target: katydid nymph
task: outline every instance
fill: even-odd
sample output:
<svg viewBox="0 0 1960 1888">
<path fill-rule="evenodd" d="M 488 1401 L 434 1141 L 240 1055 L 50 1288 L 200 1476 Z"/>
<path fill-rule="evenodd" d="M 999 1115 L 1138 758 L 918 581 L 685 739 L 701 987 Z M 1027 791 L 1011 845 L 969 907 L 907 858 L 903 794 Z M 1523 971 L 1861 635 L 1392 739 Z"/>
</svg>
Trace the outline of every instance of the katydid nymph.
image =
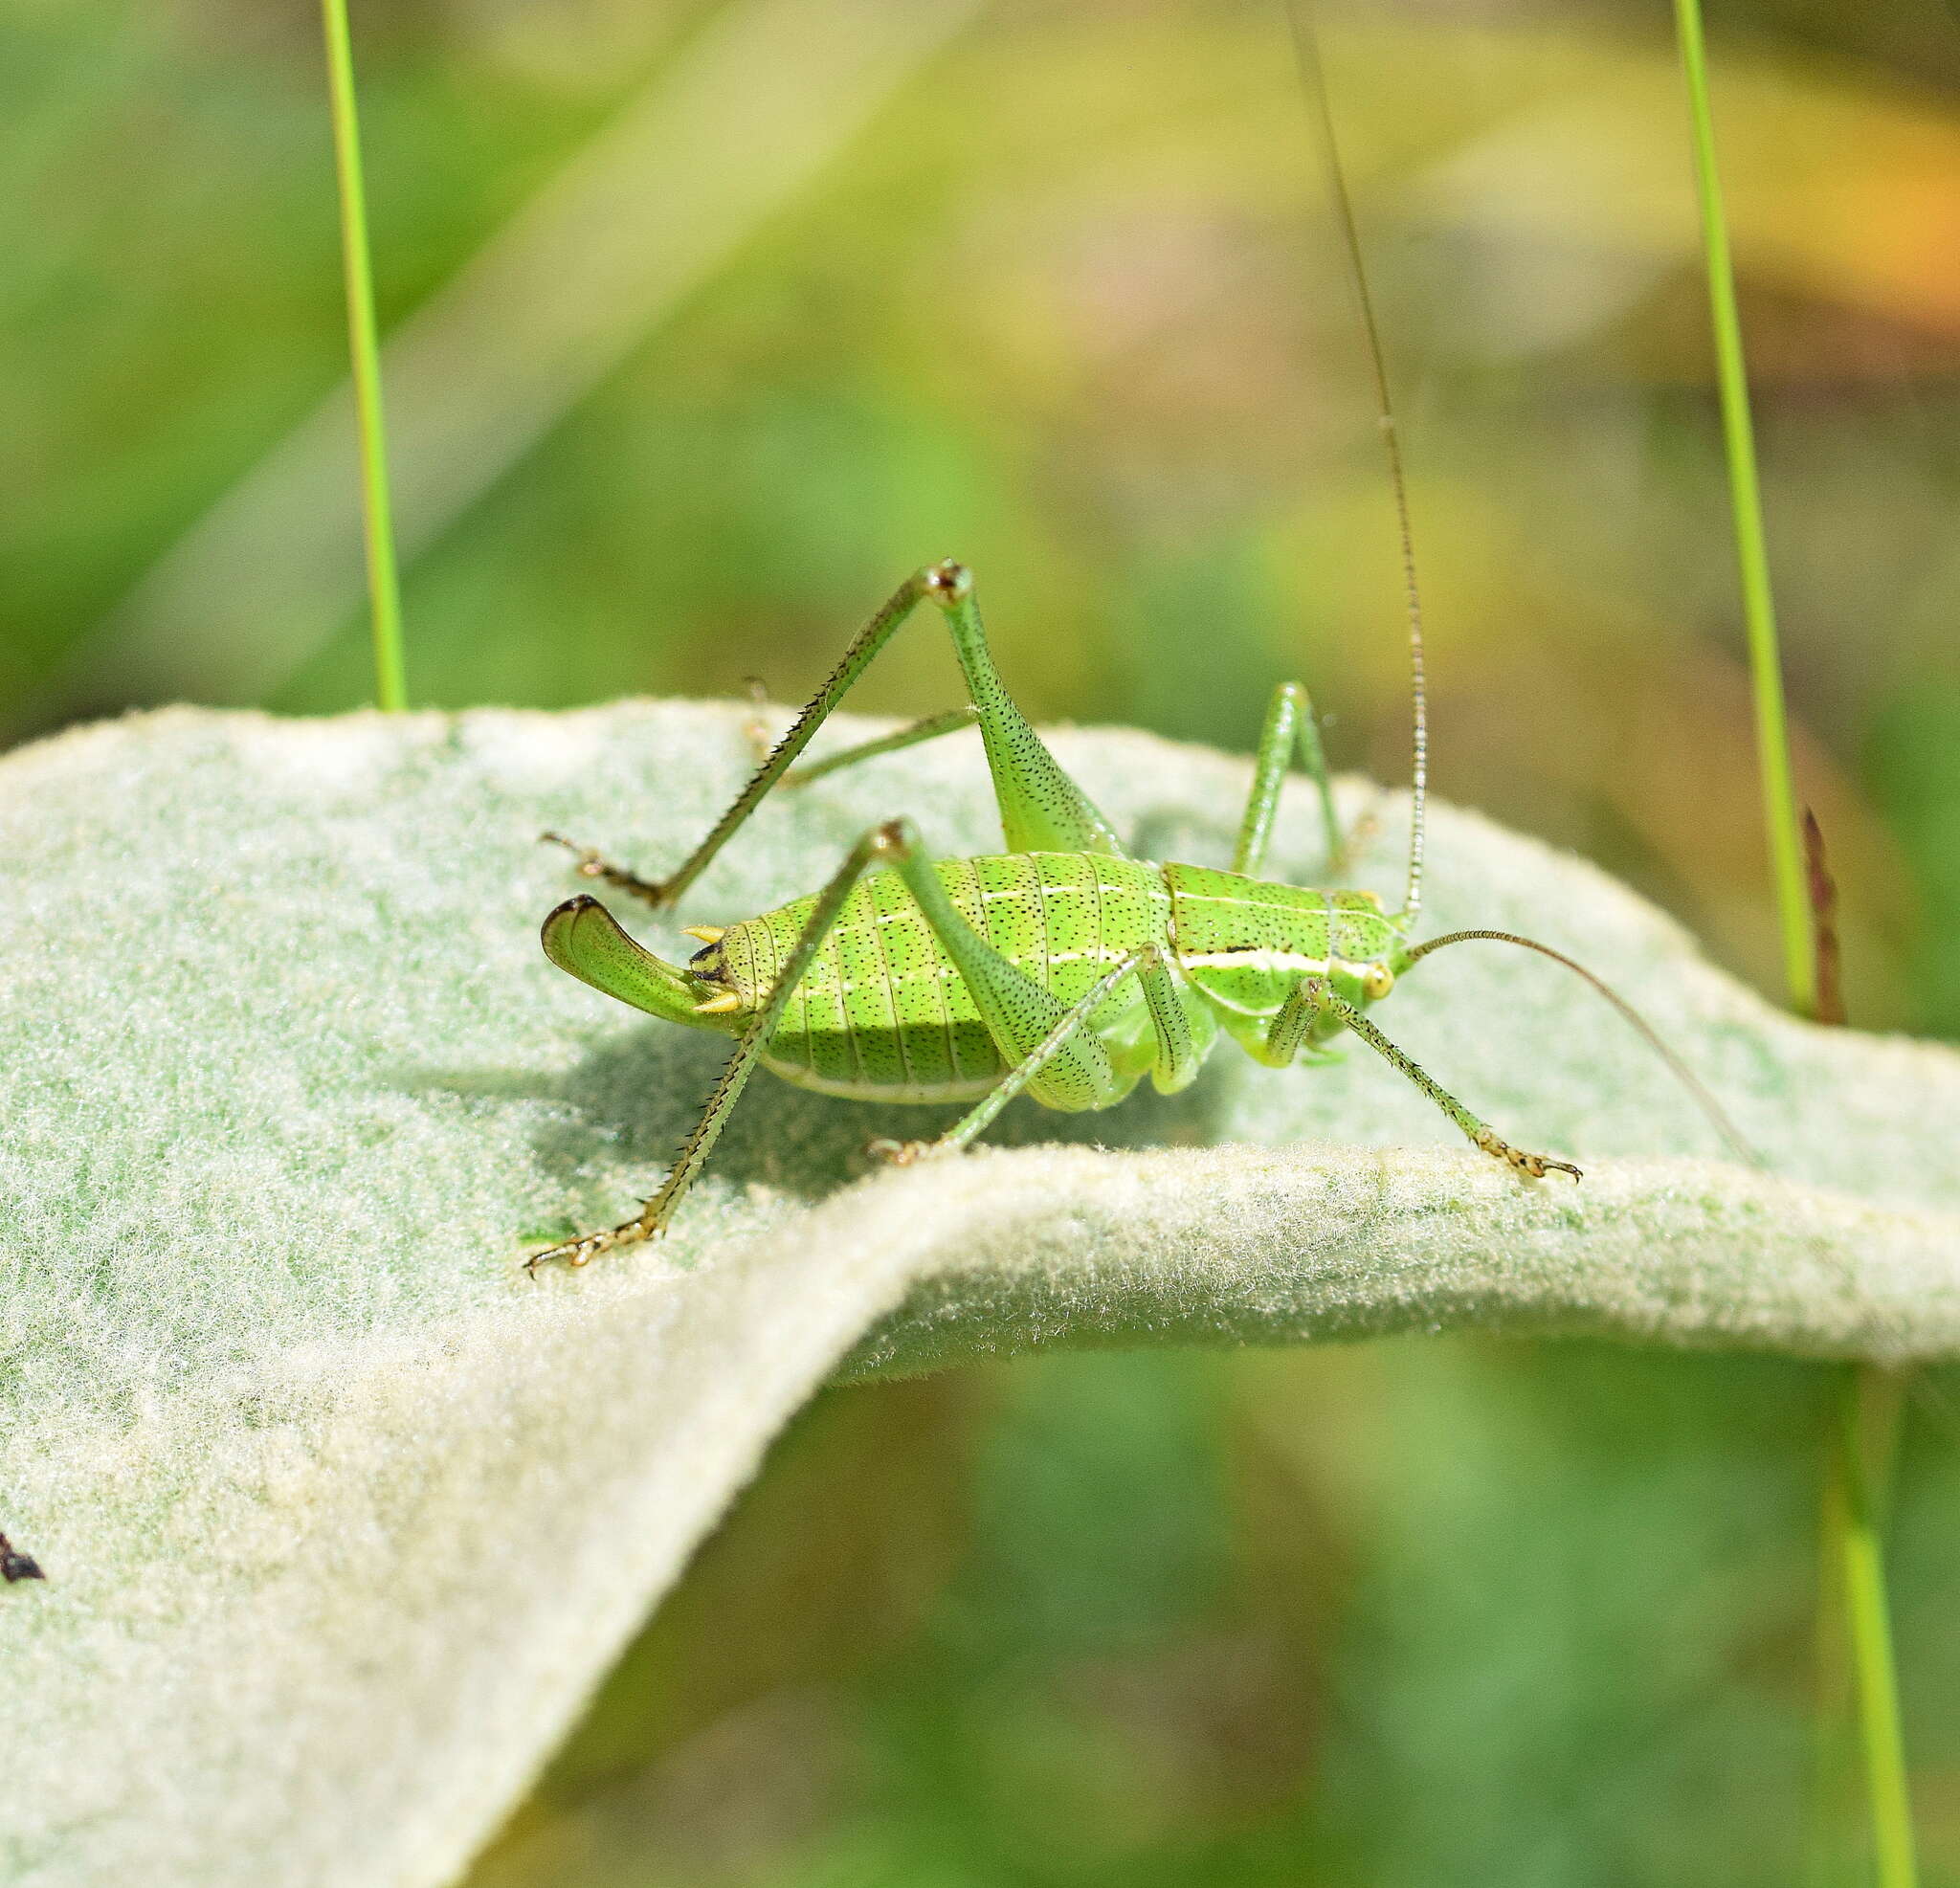
<svg viewBox="0 0 1960 1888">
<path fill-rule="evenodd" d="M 821 891 L 737 923 L 689 927 L 702 946 L 685 965 L 664 962 L 636 944 L 593 897 L 572 898 L 546 918 L 542 942 L 552 963 L 603 992 L 668 1022 L 733 1036 L 736 1049 L 662 1185 L 631 1219 L 536 1253 L 528 1267 L 558 1259 L 575 1266 L 664 1231 L 755 1067 L 828 1096 L 971 1106 L 933 1142 L 872 1143 L 873 1152 L 901 1163 L 966 1148 L 1017 1093 L 1065 1113 L 1117 1104 L 1147 1076 L 1164 1093 L 1185 1088 L 1222 1035 L 1270 1068 L 1329 1059 L 1331 1038 L 1351 1033 L 1415 1085 L 1480 1148 L 1529 1181 L 1581 1172 L 1572 1163 L 1513 1145 L 1398 1049 L 1367 1014 L 1423 956 L 1476 937 L 1521 944 L 1574 968 L 1613 1002 L 1666 1060 L 1735 1145 L 1721 1111 L 1655 1033 L 1598 979 L 1550 947 L 1507 932 L 1473 930 L 1414 942 L 1422 903 L 1427 741 L 1422 630 L 1406 490 L 1382 353 L 1339 159 L 1328 138 L 1329 172 L 1368 339 L 1401 537 L 1414 708 L 1410 844 L 1403 900 L 1392 912 L 1372 892 L 1296 886 L 1260 877 L 1281 789 L 1296 750 L 1319 792 L 1332 874 L 1344 851 L 1318 731 L 1306 691 L 1287 682 L 1272 698 L 1230 869 L 1137 859 L 1022 715 L 993 665 L 968 568 L 949 559 L 917 571 L 871 618 L 811 702 L 701 843 L 670 876 L 653 881 L 572 844 L 582 875 L 670 909 L 772 789 L 907 744 L 978 725 L 1005 840 L 999 855 L 936 859 L 910 818 L 893 818 L 864 833 Z M 791 773 L 812 738 L 901 625 L 919 609 L 946 623 L 967 685 L 967 705 Z"/>
<path fill-rule="evenodd" d="M 932 859 L 911 820 L 897 817 L 866 832 L 821 891 L 743 922 L 689 929 L 703 946 L 683 966 L 665 962 L 637 944 L 593 897 L 572 898 L 546 917 L 542 941 L 551 962 L 603 992 L 667 1021 L 735 1036 L 735 1051 L 660 1189 L 623 1224 L 559 1244 L 526 1261 L 583 1264 L 601 1253 L 659 1234 L 706 1159 L 728 1113 L 756 1066 L 824 1094 L 903 1102 L 971 1102 L 971 1109 L 935 1142 L 872 1144 L 898 1163 L 965 1148 L 1018 1092 L 1067 1113 L 1114 1106 L 1147 1075 L 1161 1092 L 1186 1087 L 1222 1033 L 1267 1066 L 1326 1059 L 1331 1037 L 1351 1032 L 1422 1090 L 1478 1147 L 1534 1180 L 1577 1166 L 1509 1144 L 1400 1051 L 1365 1014 L 1416 961 L 1443 946 L 1481 936 L 1520 944 L 1580 969 L 1549 947 L 1503 932 L 1469 931 L 1414 943 L 1422 892 L 1425 730 L 1418 618 L 1410 623 L 1416 658 L 1415 764 L 1408 876 L 1400 909 L 1388 912 L 1373 892 L 1299 887 L 1259 877 L 1282 786 L 1296 748 L 1317 787 L 1329 833 L 1340 831 L 1309 701 L 1297 683 L 1279 687 L 1265 722 L 1231 869 L 1137 860 L 1019 712 L 992 664 L 968 569 L 946 560 L 910 577 L 855 638 L 835 671 L 704 839 L 670 877 L 655 882 L 582 851 L 579 871 L 660 908 L 671 907 L 791 766 L 834 707 L 902 622 L 923 603 L 946 621 L 969 687 L 969 706 L 820 762 L 823 770 L 977 723 L 999 807 L 1006 850 L 996 855 Z M 1584 971 L 1697 1091 L 1678 1060 L 1613 993 Z"/>
</svg>

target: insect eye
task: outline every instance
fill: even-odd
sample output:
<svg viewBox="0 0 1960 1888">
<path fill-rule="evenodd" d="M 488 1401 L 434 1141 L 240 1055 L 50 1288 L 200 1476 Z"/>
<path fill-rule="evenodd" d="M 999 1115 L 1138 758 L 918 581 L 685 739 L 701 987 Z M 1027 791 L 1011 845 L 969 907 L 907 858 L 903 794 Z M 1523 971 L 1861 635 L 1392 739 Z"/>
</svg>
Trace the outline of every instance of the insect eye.
<svg viewBox="0 0 1960 1888">
<path fill-rule="evenodd" d="M 1386 996 L 1393 988 L 1394 980 L 1393 974 L 1386 964 L 1376 963 L 1369 965 L 1363 976 L 1364 992 L 1370 1001 L 1377 1001 Z"/>
</svg>

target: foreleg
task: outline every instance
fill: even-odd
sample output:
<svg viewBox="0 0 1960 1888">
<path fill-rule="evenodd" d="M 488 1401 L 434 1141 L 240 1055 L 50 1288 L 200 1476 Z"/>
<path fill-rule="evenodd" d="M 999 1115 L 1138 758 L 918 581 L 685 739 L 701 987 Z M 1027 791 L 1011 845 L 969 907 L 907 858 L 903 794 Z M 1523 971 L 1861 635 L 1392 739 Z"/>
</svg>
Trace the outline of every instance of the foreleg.
<svg viewBox="0 0 1960 1888">
<path fill-rule="evenodd" d="M 1424 1093 L 1482 1151 L 1510 1165 L 1516 1171 L 1541 1179 L 1549 1170 L 1559 1170 L 1580 1179 L 1581 1169 L 1570 1164 L 1515 1147 L 1501 1137 L 1387 1038 L 1360 1009 L 1341 997 L 1324 977 L 1306 977 L 1280 1011 L 1268 1035 L 1268 1058 L 1279 1066 L 1289 1060 L 1303 1043 L 1318 1015 L 1332 1014 Z"/>
</svg>

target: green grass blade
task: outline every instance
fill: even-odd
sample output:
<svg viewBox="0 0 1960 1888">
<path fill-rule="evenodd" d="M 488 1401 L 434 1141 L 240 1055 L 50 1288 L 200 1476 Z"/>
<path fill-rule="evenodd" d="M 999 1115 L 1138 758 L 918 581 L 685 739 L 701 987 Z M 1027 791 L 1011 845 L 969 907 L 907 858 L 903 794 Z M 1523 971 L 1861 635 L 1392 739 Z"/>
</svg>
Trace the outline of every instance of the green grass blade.
<svg viewBox="0 0 1960 1888">
<path fill-rule="evenodd" d="M 1813 942 L 1791 767 L 1774 606 L 1767 552 L 1750 405 L 1727 232 L 1716 162 L 1700 0 L 1676 0 L 1678 32 L 1690 112 L 1694 169 L 1704 255 L 1737 553 L 1752 679 L 1763 801 L 1788 985 L 1793 1006 L 1806 1015 L 1815 1013 L 1816 985 Z"/>
<path fill-rule="evenodd" d="M 1857 1689 L 1877 1888 L 1913 1888 L 1917 1871 L 1887 1601 L 1882 1544 L 1885 1499 L 1895 1450 L 1901 1386 L 1898 1375 L 1868 1364 L 1849 1369 L 1839 1400 L 1836 1455 L 1841 1465 L 1843 1499 L 1826 1507 L 1840 1519 L 1839 1563 L 1851 1659 Z"/>
<path fill-rule="evenodd" d="M 352 372 L 359 433 L 365 535 L 378 703 L 384 710 L 402 710 L 407 704 L 398 573 L 393 534 L 369 248 L 351 48 L 345 0 L 322 0 L 343 243 L 343 256 Z"/>
<path fill-rule="evenodd" d="M 1776 624 L 1733 269 L 1716 159 L 1700 0 L 1675 0 L 1678 33 L 1689 107 L 1695 177 L 1706 272 L 1736 544 L 1752 677 L 1763 803 L 1790 997 L 1800 1013 L 1818 1015 L 1818 913 L 1814 911 L 1793 786 Z M 1828 1795 L 1843 1696 L 1836 1678 L 1838 1660 L 1848 1651 L 1863 1757 L 1872 1847 L 1879 1888 L 1913 1888 L 1917 1876 L 1888 1614 L 1878 1490 L 1887 1480 L 1892 1433 L 1871 1370 L 1847 1371 L 1827 1456 L 1827 1494 L 1821 1511 L 1822 1607 L 1843 1606 L 1843 1630 L 1828 1624 L 1820 1635 L 1818 1789 Z"/>
</svg>

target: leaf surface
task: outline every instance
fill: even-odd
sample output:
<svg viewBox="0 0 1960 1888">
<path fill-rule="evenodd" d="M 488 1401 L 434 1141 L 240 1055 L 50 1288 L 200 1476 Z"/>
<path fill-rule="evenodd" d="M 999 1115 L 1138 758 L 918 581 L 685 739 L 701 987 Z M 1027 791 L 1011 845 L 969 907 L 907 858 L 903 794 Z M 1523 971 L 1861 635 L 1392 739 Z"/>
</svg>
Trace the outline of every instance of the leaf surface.
<svg viewBox="0 0 1960 1888">
<path fill-rule="evenodd" d="M 1334 1068 L 1270 1073 L 1221 1053 L 1191 1091 L 1073 1119 L 1014 1103 L 976 1156 L 866 1176 L 863 1143 L 929 1130 L 942 1113 L 832 1101 L 757 1078 L 667 1243 L 531 1285 L 516 1269 L 525 1248 L 613 1219 L 655 1185 L 726 1046 L 635 1015 L 546 964 L 538 921 L 579 883 L 535 834 L 552 827 L 655 874 L 675 863 L 745 775 L 744 705 L 631 703 L 559 717 L 499 711 L 301 722 L 182 710 L 78 731 L 0 762 L 5 854 L 5 1316 L 0 1524 L 49 1579 L 0 1590 L 1 1877 L 18 1884 L 437 1884 L 453 1877 L 543 1761 L 617 1650 L 799 1403 L 829 1374 L 921 1369 L 1036 1345 L 1287 1342 L 1459 1326 L 1895 1359 L 1960 1354 L 1960 1054 L 1795 1023 L 1702 963 L 1681 930 L 1588 866 L 1443 807 L 1434 812 L 1432 924 L 1522 927 L 1614 978 L 1722 1098 L 1771 1170 L 1744 1171 L 1612 1011 L 1554 966 L 1486 944 L 1426 961 L 1376 1013 L 1389 1033 L 1513 1140 L 1582 1161 L 1585 1184 L 1524 1184 L 1479 1155 L 1365 1050 Z M 830 776 L 765 810 L 673 921 L 617 909 L 661 956 L 687 954 L 677 922 L 727 922 L 813 888 L 867 824 L 908 811 L 944 854 L 998 846 L 976 739 L 965 735 Z M 1061 761 L 1148 855 L 1212 862 L 1230 853 L 1246 764 L 1119 731 L 1058 735 Z M 1288 800 L 1276 872 L 1312 877 L 1304 794 Z M 1349 782 L 1345 804 L 1399 845 L 1401 799 Z M 1392 896 L 1397 865 L 1379 853 L 1356 876 Z"/>
</svg>

